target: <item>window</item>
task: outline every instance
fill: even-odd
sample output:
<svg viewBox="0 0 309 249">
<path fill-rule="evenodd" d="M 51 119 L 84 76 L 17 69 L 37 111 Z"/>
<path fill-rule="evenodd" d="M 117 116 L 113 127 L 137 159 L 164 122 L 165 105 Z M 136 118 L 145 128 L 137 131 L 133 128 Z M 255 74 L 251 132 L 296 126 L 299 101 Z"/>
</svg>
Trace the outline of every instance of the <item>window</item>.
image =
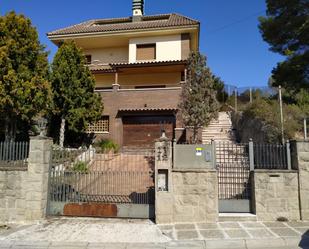
<svg viewBox="0 0 309 249">
<path fill-rule="evenodd" d="M 92 56 L 90 55 L 85 55 L 86 64 L 88 64 L 88 65 L 92 63 Z"/>
<path fill-rule="evenodd" d="M 95 123 L 88 126 L 87 132 L 90 133 L 105 133 L 109 132 L 109 116 L 103 116 L 100 120 Z"/>
<path fill-rule="evenodd" d="M 136 60 L 155 60 L 156 58 L 156 44 L 138 44 L 140 45 L 136 45 L 137 52 L 136 53 Z"/>
</svg>

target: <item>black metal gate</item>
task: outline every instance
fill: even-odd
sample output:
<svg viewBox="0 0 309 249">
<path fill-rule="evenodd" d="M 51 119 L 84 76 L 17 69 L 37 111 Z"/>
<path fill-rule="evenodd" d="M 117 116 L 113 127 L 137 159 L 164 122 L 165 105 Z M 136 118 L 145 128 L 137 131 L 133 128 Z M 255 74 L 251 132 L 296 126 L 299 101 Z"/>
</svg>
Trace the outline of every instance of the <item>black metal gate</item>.
<svg viewBox="0 0 309 249">
<path fill-rule="evenodd" d="M 249 149 L 249 144 L 237 144 L 229 142 L 216 142 L 216 166 L 218 171 L 219 197 L 219 212 L 224 213 L 247 213 L 251 212 L 251 189 L 250 172 Z"/>
</svg>

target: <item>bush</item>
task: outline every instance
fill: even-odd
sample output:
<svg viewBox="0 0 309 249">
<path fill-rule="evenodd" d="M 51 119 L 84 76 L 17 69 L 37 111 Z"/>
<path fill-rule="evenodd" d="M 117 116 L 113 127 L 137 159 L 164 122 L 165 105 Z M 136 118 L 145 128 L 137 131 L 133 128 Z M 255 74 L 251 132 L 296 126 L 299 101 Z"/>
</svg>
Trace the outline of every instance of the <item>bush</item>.
<svg viewBox="0 0 309 249">
<path fill-rule="evenodd" d="M 112 141 L 113 140 L 107 139 L 103 139 L 101 140 L 95 144 L 95 147 L 99 148 L 100 151 L 104 153 L 113 152 L 113 153 L 117 153 L 119 150 L 119 145 Z"/>
<path fill-rule="evenodd" d="M 281 132 L 280 109 L 279 104 L 277 100 L 261 99 L 257 99 L 252 104 L 248 105 L 241 115 L 233 115 L 233 126 L 237 129 L 238 133 L 238 139 L 242 142 L 246 142 L 250 138 L 257 142 L 269 142 L 267 143 L 281 142 Z M 291 139 L 295 138 L 298 133 L 302 132 L 302 129 L 304 113 L 303 108 L 297 105 L 293 104 L 284 104 L 283 109 L 284 127 L 285 139 Z"/>
<path fill-rule="evenodd" d="M 87 173 L 89 171 L 87 163 L 80 161 L 79 161 L 75 163 L 73 167 L 73 171 L 83 173 Z"/>
</svg>

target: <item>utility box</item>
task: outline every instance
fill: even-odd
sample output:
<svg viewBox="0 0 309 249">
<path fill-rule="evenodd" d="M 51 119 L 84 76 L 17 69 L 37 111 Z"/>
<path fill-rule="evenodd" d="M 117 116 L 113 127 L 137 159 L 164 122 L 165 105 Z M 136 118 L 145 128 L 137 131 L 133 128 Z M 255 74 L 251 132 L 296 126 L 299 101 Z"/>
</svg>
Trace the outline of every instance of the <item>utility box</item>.
<svg viewBox="0 0 309 249">
<path fill-rule="evenodd" d="M 174 144 L 174 158 L 173 163 L 174 161 L 173 168 L 176 169 L 213 169 L 215 166 L 215 155 L 214 150 L 215 152 L 214 145 L 212 144 L 197 144 L 193 145 L 189 144 Z"/>
</svg>

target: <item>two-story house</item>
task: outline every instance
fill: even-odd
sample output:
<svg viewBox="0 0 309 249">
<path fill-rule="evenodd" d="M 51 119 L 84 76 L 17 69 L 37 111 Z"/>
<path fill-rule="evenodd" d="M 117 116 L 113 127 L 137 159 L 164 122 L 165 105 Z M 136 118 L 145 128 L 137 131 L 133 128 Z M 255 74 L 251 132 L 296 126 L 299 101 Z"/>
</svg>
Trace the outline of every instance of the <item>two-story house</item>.
<svg viewBox="0 0 309 249">
<path fill-rule="evenodd" d="M 96 91 L 101 94 L 104 105 L 104 110 L 101 120 L 95 124 L 90 126 L 89 131 L 95 133 L 98 138 L 109 138 L 123 146 L 145 146 L 152 145 L 155 139 L 159 138 L 163 128 L 170 139 L 178 139 L 182 135 L 183 127 L 177 111 L 182 84 L 186 78 L 186 61 L 191 51 L 197 51 L 199 47 L 199 22 L 178 14 L 168 14 L 145 16 L 144 14 L 143 0 L 133 0 L 133 16 L 124 18 L 102 19 L 91 20 L 48 33 L 48 38 L 58 46 L 65 40 L 74 40 L 78 46 L 82 48 L 86 57 L 86 61 L 96 80 Z"/>
</svg>

